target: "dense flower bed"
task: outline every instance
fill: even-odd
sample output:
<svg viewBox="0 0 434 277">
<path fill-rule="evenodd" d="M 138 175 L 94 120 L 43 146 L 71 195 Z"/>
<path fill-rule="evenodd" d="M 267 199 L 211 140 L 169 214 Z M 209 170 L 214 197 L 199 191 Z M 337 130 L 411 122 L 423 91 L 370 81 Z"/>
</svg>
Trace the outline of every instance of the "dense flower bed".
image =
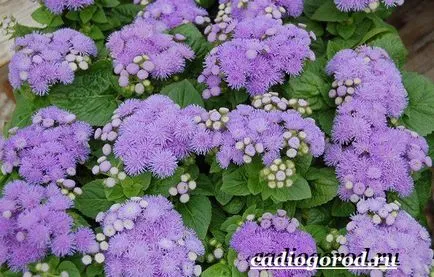
<svg viewBox="0 0 434 277">
<path fill-rule="evenodd" d="M 57 276 L 325 276 L 366 274 L 372 276 L 429 276 L 433 254 L 424 208 L 431 197 L 432 146 L 434 130 L 434 84 L 420 75 L 403 70 L 406 50 L 395 30 L 384 22 L 387 14 L 404 1 L 284 0 L 208 0 L 76 1 L 44 0 L 32 16 L 44 26 L 35 30 L 7 17 L 0 25 L 15 41 L 9 76 L 17 99 L 17 108 L 0 143 L 0 275 Z M 399 253 L 400 263 L 397 270 L 356 269 L 340 271 L 289 269 L 256 269 L 249 262 L 258 253 L 278 254 L 287 248 L 304 254 L 324 253 L 359 254 L 368 247 L 372 252 Z"/>
</svg>

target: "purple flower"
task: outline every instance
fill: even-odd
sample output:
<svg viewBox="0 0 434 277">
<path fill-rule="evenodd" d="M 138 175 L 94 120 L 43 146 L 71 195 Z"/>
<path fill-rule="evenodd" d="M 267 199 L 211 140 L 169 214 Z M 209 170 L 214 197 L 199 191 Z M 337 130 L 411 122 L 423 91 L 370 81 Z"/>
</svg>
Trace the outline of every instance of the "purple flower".
<svg viewBox="0 0 434 277">
<path fill-rule="evenodd" d="M 195 122 L 195 117 L 205 112 L 203 108 L 196 106 L 189 106 L 182 109 L 166 96 L 154 95 L 143 101 L 130 100 L 121 105 L 116 112 L 111 123 L 107 124 L 102 130 L 97 131 L 97 138 L 109 142 L 105 147 L 108 151 L 104 152 L 107 157 L 112 151 L 109 143 L 114 142 L 113 150 L 117 158 L 122 160 L 127 173 L 131 175 L 139 174 L 146 171 L 150 171 L 156 175 L 163 178 L 173 175 L 177 167 L 177 163 L 192 154 L 205 154 L 218 143 L 213 140 L 214 134 Z M 102 171 L 106 172 L 110 170 L 111 166 L 104 158 L 100 160 L 99 168 L 96 172 Z"/>
<path fill-rule="evenodd" d="M 373 12 L 379 7 L 380 3 L 380 0 L 334 0 L 334 1 L 339 10 L 346 12 L 353 11 L 360 11 Z M 405 0 L 385 0 L 381 1 L 387 7 L 393 7 L 398 5 L 399 6 L 403 4 Z"/>
<path fill-rule="evenodd" d="M 88 69 L 90 61 L 90 56 L 96 56 L 97 52 L 97 48 L 93 40 L 77 31 L 68 28 L 64 28 L 51 33 L 44 34 L 34 33 L 16 39 L 15 44 L 15 48 L 16 52 L 12 58 L 9 67 L 9 80 L 12 86 L 16 89 L 20 88 L 24 83 L 28 83 L 35 94 L 40 95 L 47 95 L 50 86 L 57 83 L 68 84 L 72 83 L 74 79 L 74 72 L 79 69 L 84 70 Z"/>
<path fill-rule="evenodd" d="M 194 0 L 156 0 L 156 1 L 146 6 L 142 16 L 144 18 L 154 19 L 163 23 L 169 28 L 174 28 L 181 25 L 189 22 L 193 22 L 200 25 L 210 20 L 207 16 L 208 14 L 206 10 L 198 6 Z"/>
<path fill-rule="evenodd" d="M 342 199 L 356 202 L 362 197 L 385 196 L 385 191 L 396 191 L 402 196 L 407 196 L 412 192 L 414 184 L 410 173 L 421 170 L 425 166 L 432 167 L 432 162 L 428 154 L 428 146 L 426 141 L 416 133 L 401 126 L 394 128 L 388 126 L 388 117 L 397 117 L 401 115 L 407 104 L 407 93 L 402 83 L 401 76 L 398 70 L 382 48 L 361 47 L 355 50 L 343 50 L 337 53 L 327 66 L 328 73 L 334 76 L 333 88 L 329 95 L 338 99 L 337 104 L 344 102 L 338 109 L 332 132 L 332 143 L 327 147 L 325 157 L 328 164 L 336 167 L 336 172 L 341 183 L 339 194 Z M 347 95 L 350 91 L 349 101 L 343 101 L 344 94 L 343 89 Z"/>
<path fill-rule="evenodd" d="M 325 144 L 324 135 L 312 119 L 305 119 L 297 112 L 290 110 L 285 112 L 277 111 L 268 112 L 245 105 L 239 105 L 236 110 L 231 111 L 228 115 L 229 119 L 222 133 L 220 148 L 217 154 L 217 159 L 221 167 L 225 168 L 229 166 L 230 162 L 240 165 L 246 163 L 250 163 L 255 155 L 261 155 L 264 165 L 269 166 L 273 163 L 273 161 L 282 157 L 295 158 L 295 156 L 311 153 L 313 156 L 318 157 L 323 153 Z"/>
<path fill-rule="evenodd" d="M 248 221 L 242 225 L 240 229 L 235 232 L 231 239 L 230 246 L 237 252 L 238 256 L 234 263 L 237 268 L 240 272 L 248 272 L 248 276 L 259 276 L 259 271 L 255 269 L 249 269 L 250 265 L 250 259 L 259 253 L 270 253 L 279 254 L 288 249 L 295 249 L 293 254 L 305 253 L 309 255 L 316 253 L 316 246 L 315 241 L 311 235 L 298 229 L 299 223 L 297 219 L 287 217 L 285 211 L 280 210 L 277 215 L 265 214 L 260 218 L 260 224 L 252 221 Z M 316 273 L 312 271 L 292 270 L 271 270 L 272 276 L 311 276 Z"/>
<path fill-rule="evenodd" d="M 0 161 L 2 164 L 1 170 L 5 174 L 11 173 L 14 167 L 17 167 L 20 175 L 28 182 L 32 184 L 44 184 L 56 182 L 69 176 L 74 176 L 76 172 L 76 167 L 77 163 L 84 163 L 90 152 L 90 148 L 88 143 L 92 130 L 88 124 L 80 121 L 76 121 L 76 116 L 53 106 L 38 111 L 32 118 L 33 124 L 22 129 L 17 130 L 15 134 L 3 142 L 3 147 L 0 142 Z M 69 180 L 63 180 L 59 183 L 63 183 L 71 188 L 76 184 Z"/>
<path fill-rule="evenodd" d="M 184 43 L 177 42 L 177 36 L 173 36 L 165 33 L 166 28 L 163 23 L 147 19 L 138 18 L 135 22 L 124 27 L 119 31 L 112 33 L 109 38 L 107 44 L 113 59 L 114 72 L 120 76 L 118 84 L 122 87 L 126 87 L 132 84 L 136 93 L 142 94 L 150 84 L 148 78 L 165 79 L 172 75 L 183 71 L 187 60 L 192 60 L 194 57 L 194 52 Z"/>
<path fill-rule="evenodd" d="M 48 9 L 55 14 L 61 14 L 63 10 L 67 9 L 70 10 L 77 10 L 82 8 L 86 6 L 92 5 L 94 2 L 94 0 L 43 0 L 43 2 Z"/>
<path fill-rule="evenodd" d="M 339 250 L 342 253 L 353 253 L 357 255 L 365 251 L 365 248 L 370 248 L 370 253 L 368 259 L 373 258 L 376 253 L 386 253 L 399 254 L 398 259 L 399 265 L 397 270 L 388 270 L 384 276 L 428 276 L 433 256 L 433 252 L 430 248 L 431 242 L 428 232 L 414 219 L 404 211 L 399 210 L 399 205 L 395 203 L 387 203 L 386 199 L 382 198 L 361 200 L 357 205 L 359 214 L 352 216 L 351 221 L 347 226 L 347 234 Z M 354 273 L 358 274 L 367 274 L 371 276 L 382 276 L 381 272 L 377 270 L 355 270 Z"/>
<path fill-rule="evenodd" d="M 301 73 L 304 61 L 309 58 L 314 59 L 314 54 L 309 48 L 312 41 L 308 32 L 291 24 L 283 25 L 278 21 L 264 16 L 253 19 L 248 19 L 238 24 L 234 33 L 234 38 L 213 49 L 206 58 L 204 71 L 197 81 L 205 83 L 208 87 L 203 93 L 204 99 L 219 95 L 221 91 L 220 85 L 224 80 L 231 89 L 237 89 L 246 88 L 251 96 L 263 94 L 272 86 L 283 82 L 285 75 L 295 76 Z"/>
<path fill-rule="evenodd" d="M 25 270 L 28 264 L 42 260 L 50 252 L 56 256 L 61 257 L 72 254 L 76 251 L 83 252 L 88 252 L 90 248 L 95 242 L 91 240 L 92 232 L 90 229 L 81 228 L 76 232 L 72 232 L 73 219 L 67 214 L 66 210 L 72 207 L 72 202 L 68 197 L 61 194 L 59 190 L 53 183 L 46 187 L 29 184 L 23 181 L 14 181 L 7 184 L 3 191 L 3 196 L 0 200 L 0 264 L 7 263 L 10 268 L 15 271 Z"/>
<path fill-rule="evenodd" d="M 109 276 L 137 276 L 146 273 L 155 276 L 198 276 L 202 268 L 194 263 L 197 257 L 205 252 L 202 244 L 193 231 L 185 227 L 179 213 L 174 210 L 172 204 L 165 198 L 161 196 L 146 196 L 133 198 L 122 204 L 115 204 L 105 213 L 101 213 L 97 217 L 105 234 L 108 238 L 108 250 L 104 253 L 105 259 L 105 273 Z"/>
</svg>

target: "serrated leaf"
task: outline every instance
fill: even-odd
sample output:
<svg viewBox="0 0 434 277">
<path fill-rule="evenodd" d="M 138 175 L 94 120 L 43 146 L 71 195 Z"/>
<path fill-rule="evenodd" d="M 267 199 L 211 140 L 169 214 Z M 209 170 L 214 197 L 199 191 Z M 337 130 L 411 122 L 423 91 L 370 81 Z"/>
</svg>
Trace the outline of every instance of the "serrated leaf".
<svg viewBox="0 0 434 277">
<path fill-rule="evenodd" d="M 425 77 L 416 73 L 408 72 L 403 72 L 403 79 L 404 85 L 408 93 L 409 104 L 404 113 L 403 122 L 411 129 L 415 131 L 422 136 L 426 136 L 434 131 L 434 120 L 426 120 L 434 117 L 434 85 L 432 81 Z"/>
<path fill-rule="evenodd" d="M 117 0 L 102 0 L 101 3 L 102 1 L 102 6 L 109 8 L 112 8 L 117 6 L 121 3 Z"/>
<path fill-rule="evenodd" d="M 79 12 L 79 16 L 81 20 L 84 24 L 88 23 L 92 18 L 97 9 L 97 6 L 92 5 L 80 10 Z"/>
<path fill-rule="evenodd" d="M 189 105 L 194 104 L 201 106 L 205 106 L 204 105 L 202 98 L 200 94 L 189 80 L 185 79 L 185 80 L 180 81 L 166 86 L 161 89 L 161 94 L 167 95 L 169 97 L 176 103 L 180 105 L 181 107 L 185 107 Z"/>
<path fill-rule="evenodd" d="M 223 174 L 223 178 L 221 190 L 226 193 L 231 195 L 238 196 L 243 196 L 251 194 L 247 185 L 248 181 L 247 174 L 244 167 L 235 167 L 224 171 Z"/>
<path fill-rule="evenodd" d="M 334 170 L 327 168 L 310 168 L 306 175 L 306 179 L 309 181 L 312 193 L 312 197 L 298 202 L 297 206 L 301 208 L 310 208 L 324 204 L 333 199 L 337 195 L 337 191 L 339 182 L 336 178 Z"/>
<path fill-rule="evenodd" d="M 324 239 L 327 235 L 328 234 L 328 230 L 325 226 L 319 225 L 307 225 L 309 226 L 304 226 L 304 230 L 311 234 L 314 239 L 315 239 L 317 243 Z"/>
<path fill-rule="evenodd" d="M 332 216 L 337 217 L 348 217 L 355 213 L 356 209 L 354 204 L 350 202 L 344 202 L 337 197 L 334 201 L 332 207 Z"/>
<path fill-rule="evenodd" d="M 95 126 L 100 126 L 106 124 L 110 119 L 114 110 L 116 109 L 118 105 L 116 88 L 117 84 L 116 78 L 112 72 L 112 67 L 110 62 L 102 60 L 92 65 L 88 71 L 77 72 L 73 83 L 69 85 L 56 85 L 52 87 L 48 96 L 49 101 L 54 105 L 67 110 L 75 114 L 79 120 L 85 121 Z"/>
<path fill-rule="evenodd" d="M 342 38 L 346 40 L 350 38 L 354 33 L 356 29 L 356 25 L 354 24 L 338 24 L 336 27 L 337 32 Z"/>
<path fill-rule="evenodd" d="M 108 20 L 105 14 L 104 9 L 100 7 L 96 11 L 93 15 L 91 19 L 93 22 L 100 23 L 107 23 L 108 21 Z"/>
<path fill-rule="evenodd" d="M 114 202 L 107 200 L 105 193 L 104 188 L 103 180 L 96 180 L 87 184 L 82 187 L 83 194 L 78 196 L 75 201 L 75 208 L 80 211 L 84 215 L 93 218 L 100 212 L 106 211 Z"/>
<path fill-rule="evenodd" d="M 212 212 L 211 211 L 211 204 L 208 198 L 204 196 L 192 196 L 186 204 L 182 204 L 177 207 L 177 210 L 181 213 L 183 220 L 186 225 L 194 230 L 199 238 L 203 240 L 206 236 L 209 225 L 211 221 Z"/>
</svg>

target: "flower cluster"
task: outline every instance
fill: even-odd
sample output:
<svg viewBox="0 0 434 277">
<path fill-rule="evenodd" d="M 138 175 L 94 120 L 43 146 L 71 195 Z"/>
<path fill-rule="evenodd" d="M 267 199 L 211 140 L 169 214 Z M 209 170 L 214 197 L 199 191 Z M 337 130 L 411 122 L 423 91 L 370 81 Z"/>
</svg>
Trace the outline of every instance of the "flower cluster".
<svg viewBox="0 0 434 277">
<path fill-rule="evenodd" d="M 199 115 L 194 117 L 195 122 L 200 126 L 207 129 L 214 131 L 218 131 L 224 129 L 226 125 L 226 124 L 229 120 L 229 109 L 222 107 L 222 108 L 210 110 L 210 111 L 202 113 Z"/>
<path fill-rule="evenodd" d="M 294 181 L 292 178 L 296 173 L 295 169 L 295 165 L 293 161 L 289 160 L 275 159 L 269 167 L 266 167 L 260 171 L 260 177 L 267 181 L 268 187 L 273 189 L 276 188 L 291 187 Z"/>
<path fill-rule="evenodd" d="M 181 203 L 186 203 L 190 200 L 190 196 L 188 193 L 196 189 L 197 185 L 196 181 L 192 179 L 191 175 L 187 173 L 188 174 L 182 174 L 180 178 L 181 180 L 176 186 L 169 188 L 169 194 L 172 196 L 180 195 L 179 198 Z"/>
<path fill-rule="evenodd" d="M 264 16 L 278 20 L 281 20 L 289 16 L 296 17 L 300 16 L 303 10 L 303 0 L 223 0 L 219 0 L 219 10 L 213 24 L 209 25 L 205 30 L 205 34 L 207 35 L 209 41 L 213 42 L 217 41 L 222 42 L 230 38 L 236 25 L 246 19 L 254 19 L 261 16 Z"/>
<path fill-rule="evenodd" d="M 371 12 L 375 12 L 380 5 L 380 0 L 334 0 L 335 3 L 339 10 L 347 12 L 350 11 L 364 11 L 368 13 Z M 393 7 L 398 5 L 399 6 L 403 4 L 405 0 L 382 0 L 381 2 L 387 7 Z"/>
<path fill-rule="evenodd" d="M 228 86 L 233 89 L 246 88 L 249 94 L 253 96 L 266 93 L 271 86 L 282 82 L 286 74 L 293 76 L 297 75 L 302 71 L 304 60 L 309 59 L 314 59 L 315 55 L 309 48 L 312 39 L 307 31 L 292 24 L 283 25 L 278 21 L 264 16 L 245 20 L 238 24 L 234 32 L 233 39 L 213 49 L 206 58 L 204 70 L 197 80 L 206 84 L 208 88 L 204 90 L 202 94 L 205 99 L 220 95 L 222 88 L 222 81 L 227 82 Z"/>
<path fill-rule="evenodd" d="M 311 115 L 313 110 L 309 107 L 309 103 L 303 99 L 297 99 L 293 98 L 289 100 L 285 98 L 279 96 L 278 92 L 269 92 L 262 95 L 257 95 L 252 98 L 252 106 L 258 109 L 263 109 L 266 111 L 270 111 L 274 110 L 285 111 L 291 109 L 298 111 L 301 115 Z"/>
<path fill-rule="evenodd" d="M 201 154 L 207 153 L 216 144 L 211 131 L 196 124 L 193 118 L 207 112 L 202 108 L 191 105 L 182 109 L 166 96 L 154 95 L 143 101 L 133 100 L 128 100 L 116 110 L 111 123 L 109 123 L 101 130 L 96 130 L 96 137 L 104 141 L 115 142 L 113 149 L 115 155 L 123 161 L 127 173 L 132 176 L 148 170 L 160 177 L 172 176 L 177 167 L 178 161 L 185 159 L 192 153 Z M 104 155 L 100 160 L 99 170 L 95 167 L 95 173 L 102 172 L 110 172 L 113 167 L 106 158 L 112 151 L 109 142 L 105 147 Z"/>
<path fill-rule="evenodd" d="M 341 240 L 340 253 L 353 253 L 357 255 L 363 252 L 366 248 L 370 248 L 369 260 L 377 253 L 395 253 L 399 254 L 399 265 L 397 270 L 386 271 L 385 276 L 428 276 L 433 256 L 433 252 L 430 248 L 430 241 L 429 233 L 420 224 L 404 211 L 400 210 L 399 206 L 395 203 L 387 203 L 386 199 L 382 198 L 361 200 L 357 205 L 358 214 L 351 217 L 351 220 L 347 227 L 348 234 Z M 383 276 L 382 272 L 378 270 L 355 270 L 354 273 L 358 274 L 367 274 L 371 276 Z"/>
<path fill-rule="evenodd" d="M 32 184 L 45 184 L 56 182 L 61 186 L 68 189 L 73 190 L 75 186 L 75 181 L 68 179 L 76 174 L 76 167 L 77 163 L 84 163 L 90 152 L 90 148 L 88 143 L 92 130 L 88 124 L 80 121 L 76 121 L 76 116 L 53 106 L 39 110 L 32 118 L 33 124 L 22 129 L 12 129 L 16 133 L 4 142 L 0 141 L 0 160 L 2 164 L 1 170 L 4 175 L 12 172 L 14 167 L 18 167 L 19 174 L 28 182 Z"/>
<path fill-rule="evenodd" d="M 248 272 L 248 276 L 312 276 L 316 273 L 313 271 L 289 270 L 272 270 L 269 272 L 265 270 L 260 272 L 255 269 L 249 269 L 250 265 L 250 258 L 260 253 L 270 253 L 279 254 L 286 249 L 296 249 L 294 253 L 305 253 L 309 255 L 316 252 L 316 245 L 314 240 L 311 235 L 305 232 L 298 230 L 299 224 L 298 220 L 294 218 L 288 218 L 285 210 L 278 210 L 276 215 L 269 213 L 264 213 L 259 219 L 259 223 L 252 221 L 248 221 L 241 226 L 233 235 L 230 244 L 232 248 L 236 251 L 238 255 L 234 263 L 237 269 L 241 272 Z"/>
<path fill-rule="evenodd" d="M 284 156 L 292 159 L 301 154 L 306 154 L 310 152 L 313 156 L 318 157 L 323 153 L 325 144 L 324 135 L 311 118 L 303 119 L 300 114 L 295 111 L 291 110 L 284 112 L 274 111 L 268 112 L 245 105 L 239 105 L 236 110 L 229 112 L 229 121 L 226 125 L 226 130 L 222 131 L 221 145 L 217 154 L 217 159 L 221 167 L 226 168 L 231 161 L 238 165 L 246 163 L 250 163 L 255 155 L 261 155 L 264 165 L 271 166 L 274 161 Z"/>
<path fill-rule="evenodd" d="M 75 252 L 91 252 L 95 247 L 92 230 L 85 228 L 81 228 L 74 232 L 70 231 L 73 224 L 73 219 L 67 214 L 66 210 L 72 207 L 72 202 L 69 198 L 62 195 L 57 187 L 53 184 L 46 187 L 28 184 L 22 181 L 14 181 L 6 185 L 3 192 L 3 196 L 0 200 L 0 264 L 7 263 L 10 268 L 16 271 L 25 269 L 28 264 L 41 260 L 49 252 L 60 257 L 71 254 Z"/>
<path fill-rule="evenodd" d="M 175 211 L 172 204 L 165 198 L 161 196 L 134 197 L 122 204 L 115 204 L 107 212 L 98 214 L 96 219 L 101 225 L 104 234 L 96 234 L 103 240 L 106 250 L 98 260 L 105 261 L 105 273 L 109 276 L 139 276 L 145 273 L 154 276 L 199 276 L 201 272 L 201 265 L 195 265 L 196 258 L 204 253 L 203 245 L 193 232 L 185 227 L 180 214 Z"/>
<path fill-rule="evenodd" d="M 159 23 L 140 18 L 138 18 L 135 22 L 122 28 L 121 30 L 111 34 L 108 40 L 107 45 L 113 59 L 114 72 L 119 75 L 119 85 L 122 87 L 127 87 L 138 94 L 144 93 L 146 88 L 151 85 L 149 78 L 165 79 L 172 75 L 183 71 L 187 60 L 193 59 L 195 55 L 192 49 L 185 44 L 178 42 L 185 40 L 185 37 L 179 34 L 173 36 L 163 32 L 167 29 L 163 23 Z"/>
<path fill-rule="evenodd" d="M 50 86 L 56 83 L 69 84 L 73 82 L 74 78 L 74 72 L 79 69 L 84 70 L 88 69 L 90 61 L 90 56 L 96 56 L 97 52 L 97 48 L 93 40 L 77 31 L 67 28 L 63 28 L 51 33 L 44 34 L 34 33 L 16 39 L 15 44 L 15 53 L 9 65 L 9 80 L 11 84 L 15 89 L 19 88 L 26 82 L 29 84 L 33 92 L 38 95 L 44 95 L 48 93 Z"/>
<path fill-rule="evenodd" d="M 207 22 L 209 23 L 210 21 L 208 14 L 206 10 L 198 6 L 194 0 L 157 0 L 152 3 L 147 5 L 145 10 L 140 14 L 139 14 L 142 18 L 147 19 L 156 20 L 165 24 L 169 28 L 174 28 L 183 24 L 191 22 L 201 25 Z"/>
<path fill-rule="evenodd" d="M 353 99 L 339 106 L 332 133 L 333 143 L 328 146 L 326 152 L 326 161 L 329 165 L 336 166 L 336 171 L 341 183 L 339 194 L 342 199 L 356 202 L 363 197 L 384 196 L 386 191 L 396 191 L 402 196 L 409 195 L 413 188 L 413 181 L 410 174 L 432 164 L 431 158 L 427 156 L 428 146 L 424 138 L 412 131 L 408 130 L 401 126 L 394 128 L 388 127 L 388 117 L 400 115 L 406 106 L 407 102 L 406 98 L 407 94 L 403 86 L 399 72 L 383 49 L 377 48 L 364 47 L 354 50 L 344 50 L 338 53 L 331 61 L 328 66 L 328 72 L 334 75 L 338 94 L 341 87 L 346 87 L 347 92 L 351 87 Z"/>
<path fill-rule="evenodd" d="M 44 4 L 49 10 L 55 14 L 61 14 L 63 10 L 77 10 L 82 8 L 93 4 L 95 0 L 41 0 Z"/>
</svg>

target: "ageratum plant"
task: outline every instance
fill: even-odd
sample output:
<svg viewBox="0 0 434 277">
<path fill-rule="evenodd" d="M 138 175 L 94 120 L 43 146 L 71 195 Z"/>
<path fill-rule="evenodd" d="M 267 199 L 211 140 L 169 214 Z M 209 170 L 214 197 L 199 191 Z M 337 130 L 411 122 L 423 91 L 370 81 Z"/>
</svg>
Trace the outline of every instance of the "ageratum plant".
<svg viewBox="0 0 434 277">
<path fill-rule="evenodd" d="M 275 276 L 430 276 L 433 254 L 428 224 L 424 210 L 431 197 L 432 146 L 434 135 L 434 84 L 426 78 L 403 69 L 407 52 L 396 30 L 384 21 L 402 1 L 328 0 L 154 0 L 43 0 L 31 17 L 43 26 L 35 28 L 24 26 L 12 18 L 4 18 L 0 26 L 14 41 L 14 55 L 9 66 L 9 79 L 14 89 L 17 107 L 0 140 L 0 276 Z M 287 248 L 295 248 L 297 253 L 361 253 L 366 247 L 375 252 L 399 253 L 400 263 L 397 270 L 260 270 L 250 267 L 249 260 L 259 252 L 278 253 Z"/>
</svg>

